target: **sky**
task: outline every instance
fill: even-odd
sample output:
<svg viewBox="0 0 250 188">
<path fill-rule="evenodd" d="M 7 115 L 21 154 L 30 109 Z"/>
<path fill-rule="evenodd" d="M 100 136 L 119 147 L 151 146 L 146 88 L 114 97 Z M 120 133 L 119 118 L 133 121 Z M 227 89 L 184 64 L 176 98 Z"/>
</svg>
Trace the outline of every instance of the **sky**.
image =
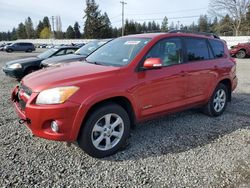
<svg viewBox="0 0 250 188">
<path fill-rule="evenodd" d="M 61 18 L 63 31 L 65 31 L 69 25 L 73 25 L 77 20 L 81 26 L 81 30 L 83 30 L 84 21 L 83 19 L 84 13 L 83 11 L 86 6 L 85 0 L 0 0 L 0 31 L 11 31 L 13 27 L 17 27 L 20 22 L 24 22 L 27 17 L 30 16 L 35 27 L 38 24 L 39 20 L 42 20 L 44 16 L 50 17 L 59 15 Z M 199 15 L 203 14 L 207 14 L 209 2 L 209 0 L 125 0 L 127 3 L 124 9 L 126 19 L 132 19 L 138 22 L 150 21 L 154 20 L 161 23 L 165 15 L 169 18 L 169 24 L 172 22 L 182 24 L 190 24 L 193 22 L 197 22 Z M 122 18 L 121 13 L 122 11 L 121 0 L 95 0 L 103 14 L 106 11 L 111 21 L 112 26 L 116 27 L 120 27 L 122 23 L 121 20 Z"/>
</svg>

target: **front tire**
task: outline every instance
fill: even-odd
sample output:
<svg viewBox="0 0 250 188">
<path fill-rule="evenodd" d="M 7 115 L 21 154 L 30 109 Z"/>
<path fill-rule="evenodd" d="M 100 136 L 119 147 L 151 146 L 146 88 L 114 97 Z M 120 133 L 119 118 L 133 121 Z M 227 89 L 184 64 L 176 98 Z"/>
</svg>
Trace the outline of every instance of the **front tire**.
<svg viewBox="0 0 250 188">
<path fill-rule="evenodd" d="M 120 148 L 124 146 L 129 135 L 130 127 L 130 120 L 127 112 L 119 105 L 111 103 L 107 103 L 106 105 L 103 105 L 92 112 L 86 121 L 81 130 L 78 137 L 78 143 L 81 149 L 82 149 L 88 154 L 93 157 L 100 158 L 106 157 L 116 153 Z"/>
<path fill-rule="evenodd" d="M 236 55 L 237 58 L 242 59 L 246 57 L 246 52 L 243 50 L 239 50 L 237 54 Z"/>
<path fill-rule="evenodd" d="M 220 83 L 215 89 L 214 92 L 206 106 L 204 108 L 204 113 L 210 116 L 215 116 L 213 117 L 220 116 L 225 110 L 227 105 L 228 99 L 228 89 L 225 85 Z"/>
</svg>

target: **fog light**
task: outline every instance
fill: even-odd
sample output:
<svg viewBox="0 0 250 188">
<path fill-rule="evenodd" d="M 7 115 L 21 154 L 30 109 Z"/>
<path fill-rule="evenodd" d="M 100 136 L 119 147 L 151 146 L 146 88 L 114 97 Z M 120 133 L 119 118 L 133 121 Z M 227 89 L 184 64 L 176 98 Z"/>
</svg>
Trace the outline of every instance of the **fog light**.
<svg viewBox="0 0 250 188">
<path fill-rule="evenodd" d="M 59 127 L 57 123 L 55 122 L 57 121 L 52 121 L 51 124 L 51 128 L 53 132 L 58 132 L 59 131 Z"/>
</svg>

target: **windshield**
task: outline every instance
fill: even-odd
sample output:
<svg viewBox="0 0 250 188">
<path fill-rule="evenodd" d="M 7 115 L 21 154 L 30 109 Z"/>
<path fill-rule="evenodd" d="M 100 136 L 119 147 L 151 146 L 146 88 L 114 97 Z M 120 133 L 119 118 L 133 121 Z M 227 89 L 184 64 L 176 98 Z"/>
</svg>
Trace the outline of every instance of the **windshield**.
<svg viewBox="0 0 250 188">
<path fill-rule="evenodd" d="M 93 41 L 88 43 L 79 49 L 74 53 L 77 55 L 82 55 L 87 56 L 101 46 L 108 42 L 107 40 L 102 40 L 104 41 L 97 40 L 99 41 Z"/>
<path fill-rule="evenodd" d="M 37 56 L 39 58 L 45 59 L 49 57 L 57 51 L 58 50 L 53 48 L 51 49 L 46 51 L 42 53 Z"/>
<path fill-rule="evenodd" d="M 124 66 L 130 63 L 134 58 L 140 51 L 151 39 L 147 38 L 118 38 L 108 43 L 104 46 L 100 48 L 89 56 L 86 60 L 91 63 L 114 66 Z"/>
</svg>

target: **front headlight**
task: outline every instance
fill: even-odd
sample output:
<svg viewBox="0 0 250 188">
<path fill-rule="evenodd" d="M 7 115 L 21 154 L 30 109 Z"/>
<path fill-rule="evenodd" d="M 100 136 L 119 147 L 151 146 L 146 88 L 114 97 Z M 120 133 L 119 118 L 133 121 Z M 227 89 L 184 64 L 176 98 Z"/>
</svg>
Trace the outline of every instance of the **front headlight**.
<svg viewBox="0 0 250 188">
<path fill-rule="evenodd" d="M 45 90 L 39 93 L 38 98 L 37 96 L 36 104 L 59 104 L 63 103 L 79 89 L 79 87 L 73 86 L 69 86 L 65 87 L 59 87 Z"/>
<path fill-rule="evenodd" d="M 22 68 L 22 65 L 18 63 L 14 63 L 16 64 L 9 65 L 8 68 L 13 69 L 17 69 Z"/>
</svg>

